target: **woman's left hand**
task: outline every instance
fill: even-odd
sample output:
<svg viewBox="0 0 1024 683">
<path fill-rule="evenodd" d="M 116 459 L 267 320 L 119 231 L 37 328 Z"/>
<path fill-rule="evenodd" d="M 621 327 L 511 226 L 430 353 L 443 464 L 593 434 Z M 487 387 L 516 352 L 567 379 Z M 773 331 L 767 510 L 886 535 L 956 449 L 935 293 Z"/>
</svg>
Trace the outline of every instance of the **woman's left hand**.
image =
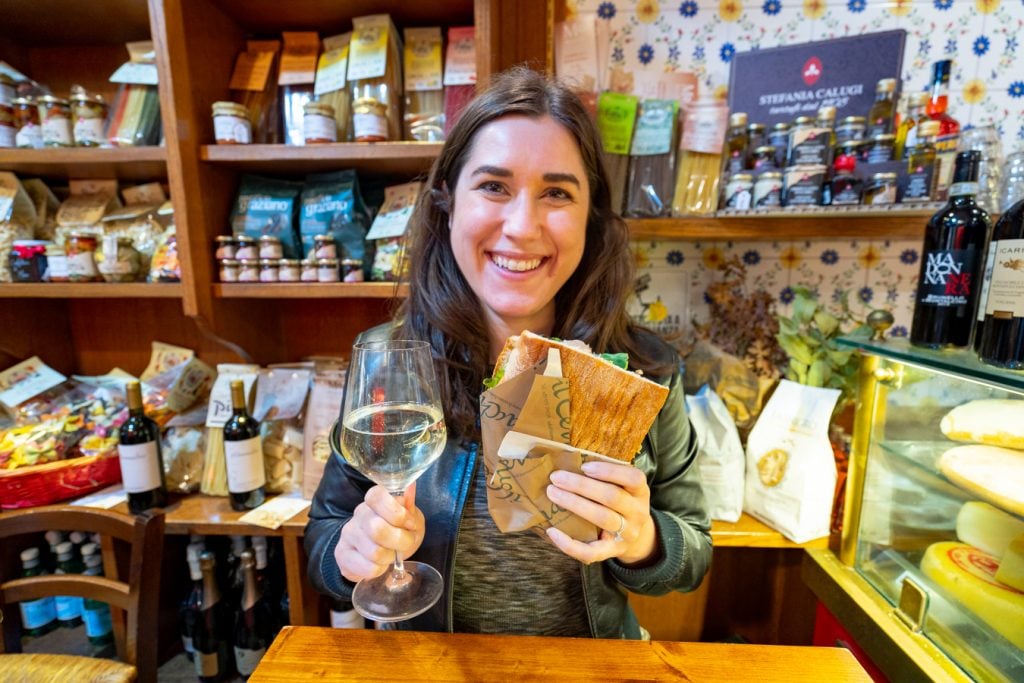
<svg viewBox="0 0 1024 683">
<path fill-rule="evenodd" d="M 631 465 L 591 460 L 582 465 L 583 475 L 561 470 L 552 471 L 546 493 L 551 502 L 596 525 L 601 531 L 598 539 L 589 543 L 579 542 L 553 526 L 547 530 L 548 537 L 564 553 L 586 564 L 615 558 L 625 565 L 641 564 L 650 560 L 657 552 L 656 528 L 650 512 L 650 491 L 644 473 Z M 621 540 L 615 540 L 617 531 Z"/>
</svg>

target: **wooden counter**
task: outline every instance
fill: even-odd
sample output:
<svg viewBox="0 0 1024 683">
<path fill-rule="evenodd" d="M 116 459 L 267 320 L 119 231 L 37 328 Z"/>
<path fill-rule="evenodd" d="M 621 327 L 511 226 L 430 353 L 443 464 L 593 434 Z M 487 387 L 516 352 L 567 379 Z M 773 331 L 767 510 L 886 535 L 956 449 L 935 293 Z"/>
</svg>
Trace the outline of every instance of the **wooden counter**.
<svg viewBox="0 0 1024 683">
<path fill-rule="evenodd" d="M 296 681 L 424 681 L 541 680 L 545 681 L 680 680 L 732 683 L 746 680 L 820 683 L 867 682 L 872 680 L 846 649 L 828 648 L 556 638 L 335 629 L 308 627 L 285 627 L 276 639 L 249 680 L 253 683 Z"/>
</svg>

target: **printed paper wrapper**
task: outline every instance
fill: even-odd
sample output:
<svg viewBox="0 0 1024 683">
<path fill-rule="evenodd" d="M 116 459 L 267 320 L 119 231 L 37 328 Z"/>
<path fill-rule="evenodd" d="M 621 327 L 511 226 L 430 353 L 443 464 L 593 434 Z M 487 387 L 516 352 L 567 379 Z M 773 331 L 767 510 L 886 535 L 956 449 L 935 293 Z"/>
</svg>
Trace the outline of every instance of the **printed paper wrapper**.
<svg viewBox="0 0 1024 683">
<path fill-rule="evenodd" d="M 549 360 L 538 363 L 533 370 L 522 373 L 481 395 L 480 404 L 483 455 L 487 480 L 488 508 L 497 527 L 505 534 L 532 529 L 540 535 L 548 527 L 555 526 L 573 538 L 585 542 L 596 540 L 599 534 L 597 527 L 551 502 L 545 494 L 551 472 L 558 469 L 582 474 L 581 466 L 588 458 L 600 456 L 569 446 L 570 423 L 569 381 L 562 377 L 557 349 L 552 351 L 551 373 L 545 374 Z"/>
</svg>

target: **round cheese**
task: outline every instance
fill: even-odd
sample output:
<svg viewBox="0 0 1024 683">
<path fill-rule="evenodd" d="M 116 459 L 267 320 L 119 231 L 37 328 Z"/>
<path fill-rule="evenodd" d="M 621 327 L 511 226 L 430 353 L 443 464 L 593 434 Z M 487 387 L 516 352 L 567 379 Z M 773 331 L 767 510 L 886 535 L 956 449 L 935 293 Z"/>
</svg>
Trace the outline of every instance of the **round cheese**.
<svg viewBox="0 0 1024 683">
<path fill-rule="evenodd" d="M 1024 516 L 1024 451 L 984 445 L 968 445 L 955 447 L 945 452 L 939 459 L 939 468 L 942 474 L 958 485 L 991 503 L 1019 516 Z"/>
<path fill-rule="evenodd" d="M 981 399 L 968 402 L 953 409 L 943 417 L 940 423 L 940 429 L 947 438 L 955 441 L 972 442 L 1017 449 L 1024 449 L 1024 400 L 1014 399 Z"/>
</svg>

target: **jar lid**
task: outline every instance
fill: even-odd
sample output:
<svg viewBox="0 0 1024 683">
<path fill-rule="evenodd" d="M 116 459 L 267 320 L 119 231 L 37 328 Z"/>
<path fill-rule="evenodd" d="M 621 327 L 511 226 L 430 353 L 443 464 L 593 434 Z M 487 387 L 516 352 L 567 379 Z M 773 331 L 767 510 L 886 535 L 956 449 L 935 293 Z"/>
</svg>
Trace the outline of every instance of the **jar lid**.
<svg viewBox="0 0 1024 683">
<path fill-rule="evenodd" d="M 215 242 L 219 244 L 227 244 L 234 243 L 238 240 L 235 236 L 231 235 L 219 235 L 215 237 Z"/>
<path fill-rule="evenodd" d="M 749 173 L 734 173 L 730 178 L 730 182 L 735 181 L 753 181 L 753 175 Z"/>
<path fill-rule="evenodd" d="M 45 240 L 40 240 L 29 239 L 25 240 L 14 240 L 11 242 L 12 246 L 44 246 L 49 243 Z"/>
<path fill-rule="evenodd" d="M 283 267 L 297 267 L 301 262 L 297 259 L 282 258 L 278 260 L 279 265 Z"/>
<path fill-rule="evenodd" d="M 333 106 L 329 104 L 312 101 L 304 105 L 303 109 L 304 113 L 309 114 L 320 115 L 333 118 L 335 114 L 335 110 Z"/>
<path fill-rule="evenodd" d="M 318 242 L 325 241 L 333 243 L 334 241 L 334 236 L 327 234 L 318 234 L 313 237 L 314 242 Z"/>
<path fill-rule="evenodd" d="M 213 115 L 236 115 L 244 118 L 248 118 L 248 109 L 242 104 L 231 101 L 218 101 L 213 103 L 212 108 Z"/>
<path fill-rule="evenodd" d="M 238 245 L 245 244 L 249 245 L 254 244 L 257 242 L 256 238 L 248 235 L 239 235 L 235 237 L 235 239 Z"/>
<path fill-rule="evenodd" d="M 876 87 L 876 92 L 894 92 L 896 85 L 896 78 L 886 78 L 878 81 Z"/>
<path fill-rule="evenodd" d="M 224 259 L 220 261 L 222 266 L 233 267 L 239 267 L 239 261 L 235 259 Z"/>
<path fill-rule="evenodd" d="M 795 120 L 795 125 L 801 125 L 810 124 L 814 122 L 814 118 L 809 116 L 798 116 Z"/>
<path fill-rule="evenodd" d="M 780 122 L 773 125 L 773 130 L 780 131 L 788 131 L 790 127 L 790 124 L 786 122 Z"/>
<path fill-rule="evenodd" d="M 317 261 L 318 267 L 338 267 L 338 259 L 334 258 L 325 258 Z"/>
<path fill-rule="evenodd" d="M 341 260 L 341 266 L 363 266 L 363 260 L 359 259 L 346 258 Z"/>
<path fill-rule="evenodd" d="M 891 134 L 883 133 L 873 135 L 872 139 L 873 141 L 882 143 L 895 141 L 895 135 Z"/>
<path fill-rule="evenodd" d="M 96 241 L 97 237 L 94 233 L 86 232 L 73 231 L 68 234 L 68 238 L 70 239 L 83 240 L 81 239 L 92 240 Z"/>
<path fill-rule="evenodd" d="M 746 126 L 748 121 L 748 115 L 742 112 L 738 112 L 730 115 L 729 120 L 729 126 Z"/>
<path fill-rule="evenodd" d="M 300 262 L 303 267 L 314 267 L 318 264 L 316 259 L 302 259 Z"/>
<path fill-rule="evenodd" d="M 261 268 L 274 268 L 278 266 L 278 259 L 260 259 L 259 262 Z"/>
<path fill-rule="evenodd" d="M 67 105 L 69 104 L 68 100 L 51 95 L 45 95 L 37 99 L 40 104 L 54 104 Z"/>
<path fill-rule="evenodd" d="M 878 181 L 895 181 L 897 177 L 897 173 L 891 172 L 881 172 L 873 174 L 872 179 Z"/>
<path fill-rule="evenodd" d="M 758 123 L 750 123 L 747 127 L 748 131 L 764 131 L 766 127 L 764 124 Z"/>
<path fill-rule="evenodd" d="M 259 261 L 256 259 L 241 259 L 237 262 L 243 267 L 254 267 L 258 265 Z"/>
<path fill-rule="evenodd" d="M 37 103 L 34 98 L 26 96 L 13 98 L 11 102 L 13 105 L 28 106 L 35 106 Z"/>
<path fill-rule="evenodd" d="M 773 145 L 766 145 L 764 146 L 760 146 L 755 149 L 755 154 L 766 154 L 773 155 L 776 151 L 776 147 Z"/>
<path fill-rule="evenodd" d="M 76 94 L 69 98 L 72 103 L 86 102 L 106 105 L 104 98 L 98 94 L 90 94 L 83 91 L 82 93 Z"/>
<path fill-rule="evenodd" d="M 866 117 L 862 116 L 846 116 L 841 121 L 842 124 L 851 125 L 866 125 Z"/>
<path fill-rule="evenodd" d="M 259 243 L 264 244 L 280 244 L 281 240 L 274 236 L 269 235 L 265 235 L 258 239 Z"/>
<path fill-rule="evenodd" d="M 758 180 L 767 179 L 781 179 L 783 176 L 782 172 L 776 171 L 767 171 L 762 173 L 758 176 Z"/>
</svg>

